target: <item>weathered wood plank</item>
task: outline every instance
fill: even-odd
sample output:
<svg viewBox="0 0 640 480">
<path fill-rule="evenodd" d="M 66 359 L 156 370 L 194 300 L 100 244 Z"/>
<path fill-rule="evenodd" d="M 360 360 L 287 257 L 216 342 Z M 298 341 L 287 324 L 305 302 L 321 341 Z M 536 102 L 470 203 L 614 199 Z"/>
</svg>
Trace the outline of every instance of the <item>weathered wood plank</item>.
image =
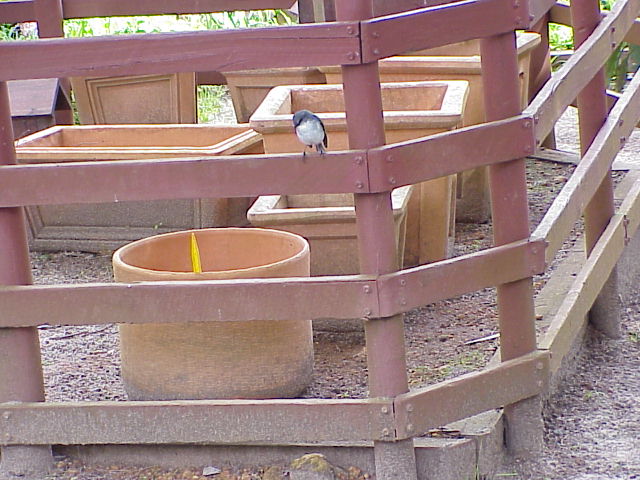
<svg viewBox="0 0 640 480">
<path fill-rule="evenodd" d="M 432 386 L 416 390 L 396 397 L 394 404 L 396 416 L 396 428 L 398 439 L 409 438 L 422 435 L 434 428 L 486 411 L 516 402 L 539 394 L 547 388 L 549 356 L 547 352 L 535 352 L 519 358 L 504 362 L 494 367 L 477 372 L 470 373 Z"/>
<path fill-rule="evenodd" d="M 604 64 L 614 49 L 619 45 L 634 22 L 640 10 L 640 0 L 628 0 L 624 2 L 616 2 L 610 14 L 606 16 L 586 42 L 581 45 L 563 66 L 544 86 L 523 113 L 536 119 L 536 139 L 539 145 L 548 136 L 556 122 L 568 105 L 575 99 L 577 92 L 581 91 L 584 87 Z"/>
<path fill-rule="evenodd" d="M 113 202 L 133 200 L 251 196 L 274 194 L 368 192 L 367 162 L 363 162 L 363 152 L 351 151 L 339 153 L 326 153 L 319 162 L 312 156 L 292 155 L 246 155 L 169 159 L 55 163 L 8 166 L 0 166 L 0 207 L 26 205 Z"/>
<path fill-rule="evenodd" d="M 571 13 L 569 4 L 557 3 L 550 9 L 550 22 L 561 24 L 561 25 L 572 26 Z M 624 39 L 624 41 L 638 45 L 640 45 L 640 20 L 636 19 Z M 602 13 L 603 18 L 608 14 L 604 10 Z"/>
<path fill-rule="evenodd" d="M 275 319 L 290 320 L 331 317 L 338 318 L 354 318 L 378 315 L 377 289 L 374 277 L 358 276 L 301 278 L 203 281 L 119 283 L 37 286 L 0 286 L 0 327 L 20 327 L 42 325 L 83 325 L 113 323 L 153 323 L 264 320 Z"/>
<path fill-rule="evenodd" d="M 551 371 L 555 372 L 560 366 L 563 358 L 570 350 L 576 336 L 584 326 L 587 314 L 619 258 L 626 244 L 635 233 L 640 223 L 640 180 L 634 185 L 617 213 L 613 218 L 575 279 L 563 302 L 551 321 L 549 328 L 540 342 L 540 348 L 547 349 L 552 353 Z"/>
<path fill-rule="evenodd" d="M 0 445 L 12 445 L 135 444 L 285 444 L 299 442 L 343 441 L 356 442 L 381 439 L 384 431 L 393 431 L 393 416 L 382 412 L 384 407 L 388 413 L 392 411 L 391 400 L 330 400 L 311 399 L 307 400 L 230 400 L 118 402 L 36 403 L 0 403 Z"/>
<path fill-rule="evenodd" d="M 533 25 L 537 23 L 541 18 L 545 16 L 548 11 L 556 4 L 556 0 L 529 0 L 528 4 L 529 8 L 528 17 L 529 25 Z"/>
<path fill-rule="evenodd" d="M 362 22 L 362 56 L 365 63 L 398 54 L 502 33 L 524 27 L 515 21 L 519 14 L 522 21 L 525 2 L 520 2 L 518 7 L 514 9 L 514 2 L 507 0 L 462 0 L 457 2 L 444 4 L 376 18 Z M 482 18 L 481 23 L 477 18 Z"/>
<path fill-rule="evenodd" d="M 523 241 L 509 244 L 458 257 L 381 276 L 378 281 L 378 294 L 380 301 L 380 316 L 384 317 L 407 311 L 433 302 L 486 288 L 526 278 L 543 272 L 545 267 L 544 258 L 545 242 L 541 241 L 533 242 Z M 501 265 L 500 269 L 495 267 Z"/>
<path fill-rule="evenodd" d="M 396 186 L 412 184 L 441 177 L 477 167 L 512 160 L 533 153 L 535 143 L 532 118 L 518 116 L 508 119 L 459 129 L 409 141 L 389 145 L 369 150 L 368 154 L 370 170 L 370 187 L 372 191 L 385 191 Z"/>
<path fill-rule="evenodd" d="M 547 261 L 550 262 L 588 203 L 609 170 L 614 159 L 640 118 L 640 76 L 636 76 L 612 109 L 609 116 L 588 150 L 563 188 L 533 233 L 531 237 L 545 239 L 549 244 L 546 255 Z"/>
<path fill-rule="evenodd" d="M 221 72 L 262 68 L 347 64 L 357 64 L 361 60 L 358 22 L 337 22 L 331 23 L 248 29 L 127 35 L 84 38 L 46 39 L 29 41 L 5 42 L 0 43 L 0 56 L 3 60 L 3 68 L 0 74 L 0 80 L 81 76 L 118 75 L 204 71 L 217 71 Z"/>
</svg>

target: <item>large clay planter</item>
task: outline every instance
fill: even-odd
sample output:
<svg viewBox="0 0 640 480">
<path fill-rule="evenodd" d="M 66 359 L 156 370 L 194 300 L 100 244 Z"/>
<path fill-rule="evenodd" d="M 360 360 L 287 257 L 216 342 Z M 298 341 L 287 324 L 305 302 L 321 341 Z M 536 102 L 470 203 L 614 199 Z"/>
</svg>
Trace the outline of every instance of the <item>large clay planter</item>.
<svg viewBox="0 0 640 480">
<path fill-rule="evenodd" d="M 131 241 L 164 232 L 204 227 L 242 225 L 246 224 L 246 212 L 250 204 L 250 198 L 213 198 L 92 204 L 29 206 L 27 210 L 32 248 L 39 250 L 71 250 L 100 251 L 111 250 Z M 120 126 L 92 126 L 54 127 L 19 140 L 16 145 L 18 162 L 24 164 L 54 162 L 147 159 L 167 157 L 198 157 L 256 153 L 263 153 L 262 136 L 245 125 L 142 125 Z"/>
<path fill-rule="evenodd" d="M 348 149 L 348 139 L 342 85 L 296 86 L 281 86 L 273 89 L 250 119 L 250 126 L 263 135 L 266 153 L 300 152 L 302 147 L 293 131 L 291 120 L 293 112 L 300 109 L 310 109 L 322 118 L 328 133 L 330 151 Z M 468 83 L 464 81 L 446 82 L 414 82 L 382 84 L 385 132 L 387 143 L 400 142 L 456 128 L 461 125 L 468 88 Z M 404 265 L 415 265 L 447 258 L 453 237 L 455 216 L 453 207 L 455 195 L 455 176 L 449 176 L 416 185 L 409 200 Z"/>
<path fill-rule="evenodd" d="M 237 122 L 248 122 L 250 117 L 255 111 L 273 87 L 283 85 L 322 84 L 326 83 L 324 75 L 317 67 L 297 67 L 293 68 L 269 69 L 232 72 L 224 73 L 232 100 L 236 116 Z"/>
<path fill-rule="evenodd" d="M 428 50 L 418 51 L 406 56 L 390 57 L 379 62 L 380 82 L 407 82 L 431 80 L 464 80 L 469 82 L 469 93 L 463 120 L 464 127 L 485 122 L 481 60 L 478 40 L 468 41 Z M 457 202 L 456 217 L 459 221 L 474 222 L 486 222 L 490 215 L 490 196 L 488 186 L 487 168 L 483 167 L 464 172 L 461 176 L 461 189 Z M 521 101 L 523 108 L 528 102 L 528 90 L 531 52 L 540 42 L 540 34 L 520 31 L 517 36 L 518 62 L 521 90 Z M 339 66 L 320 67 L 329 84 L 342 82 L 341 70 Z"/>
<path fill-rule="evenodd" d="M 120 343 L 122 363 L 122 376 L 129 398 L 136 400 L 203 399 L 210 398 L 262 398 L 293 397 L 299 395 L 311 382 L 313 362 L 313 348 L 311 320 L 274 320 L 257 321 L 223 321 L 172 324 L 120 325 Z M 309 275 L 309 248 L 306 240 L 293 234 L 265 229 L 225 228 L 195 230 L 201 255 L 203 273 L 192 273 L 190 253 L 190 231 L 176 232 L 143 239 L 125 246 L 115 252 L 113 257 L 114 277 L 120 282 L 229 279 L 279 277 L 303 277 Z"/>
<path fill-rule="evenodd" d="M 77 77 L 71 78 L 72 89 L 75 96 L 80 122 L 84 124 L 153 124 L 196 123 L 197 119 L 195 76 L 194 72 L 182 73 L 119 76 L 115 77 Z"/>
<path fill-rule="evenodd" d="M 311 254 L 311 275 L 337 275 L 358 274 L 359 268 L 355 207 L 352 194 L 344 194 L 318 195 L 280 195 L 259 197 L 248 211 L 247 218 L 252 225 L 288 231 L 303 236 L 309 241 Z M 392 197 L 395 229 L 399 260 L 404 256 L 407 210 L 413 186 L 406 186 L 394 190 Z"/>
</svg>

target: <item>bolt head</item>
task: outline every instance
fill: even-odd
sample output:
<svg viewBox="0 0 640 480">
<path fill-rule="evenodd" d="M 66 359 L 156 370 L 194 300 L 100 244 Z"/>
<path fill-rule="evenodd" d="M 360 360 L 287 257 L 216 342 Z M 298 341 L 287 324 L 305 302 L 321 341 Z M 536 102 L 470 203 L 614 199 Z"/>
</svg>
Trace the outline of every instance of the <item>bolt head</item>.
<svg viewBox="0 0 640 480">
<path fill-rule="evenodd" d="M 406 428 L 407 432 L 411 432 L 414 431 L 414 427 L 415 428 L 413 424 L 409 423 L 410 424 L 407 424 Z"/>
<path fill-rule="evenodd" d="M 365 285 L 363 288 L 364 293 L 368 294 L 369 293 L 371 292 L 371 287 L 369 285 Z"/>
<path fill-rule="evenodd" d="M 389 408 L 387 406 L 383 406 L 381 409 L 382 413 L 384 414 L 388 414 L 389 412 Z"/>
<path fill-rule="evenodd" d="M 364 185 L 363 186 L 363 182 L 359 181 L 358 180 L 355 184 L 356 188 L 358 189 L 362 189 Z"/>
</svg>

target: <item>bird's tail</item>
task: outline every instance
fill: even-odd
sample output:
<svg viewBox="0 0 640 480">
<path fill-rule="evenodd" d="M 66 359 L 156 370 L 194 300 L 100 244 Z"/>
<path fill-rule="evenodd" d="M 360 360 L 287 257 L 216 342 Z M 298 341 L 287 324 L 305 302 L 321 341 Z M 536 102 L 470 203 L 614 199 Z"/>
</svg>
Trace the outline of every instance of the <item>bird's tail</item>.
<svg viewBox="0 0 640 480">
<path fill-rule="evenodd" d="M 326 149 L 324 145 L 321 143 L 315 145 L 316 150 L 321 154 L 325 154 L 326 153 Z"/>
</svg>

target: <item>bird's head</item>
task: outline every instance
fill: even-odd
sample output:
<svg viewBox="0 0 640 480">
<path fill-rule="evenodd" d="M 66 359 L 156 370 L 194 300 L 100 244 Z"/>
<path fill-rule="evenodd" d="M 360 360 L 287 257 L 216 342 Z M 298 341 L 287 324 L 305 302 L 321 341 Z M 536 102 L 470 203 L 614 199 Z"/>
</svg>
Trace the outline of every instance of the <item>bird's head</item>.
<svg viewBox="0 0 640 480">
<path fill-rule="evenodd" d="M 308 118 L 310 118 L 313 114 L 308 110 L 304 110 L 304 109 L 298 111 L 294 113 L 293 118 L 293 123 L 294 127 L 298 127 L 302 121 L 303 121 Z"/>
</svg>

